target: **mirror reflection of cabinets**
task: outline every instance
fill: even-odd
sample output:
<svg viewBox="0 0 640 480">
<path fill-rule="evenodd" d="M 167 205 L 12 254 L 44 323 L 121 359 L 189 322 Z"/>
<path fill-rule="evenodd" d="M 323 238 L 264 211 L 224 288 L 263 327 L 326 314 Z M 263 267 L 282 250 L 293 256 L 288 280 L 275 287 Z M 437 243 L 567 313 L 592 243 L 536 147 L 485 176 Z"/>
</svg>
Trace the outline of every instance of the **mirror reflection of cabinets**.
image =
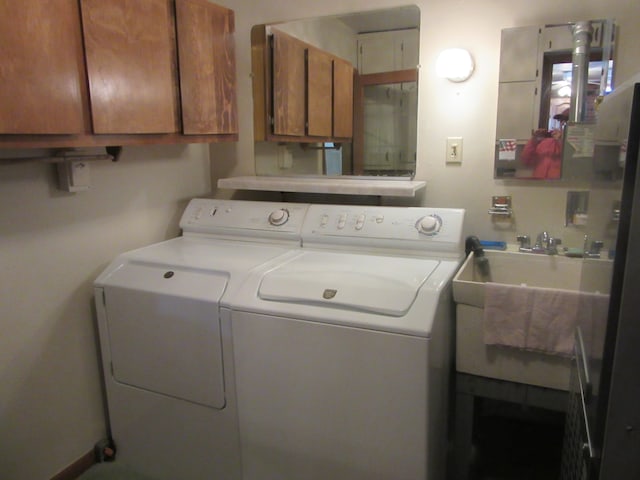
<svg viewBox="0 0 640 480">
<path fill-rule="evenodd" d="M 568 24 L 509 28 L 502 31 L 494 174 L 496 178 L 541 179 L 575 178 L 586 162 L 575 158 L 577 143 L 585 144 L 592 133 L 585 125 L 594 124 L 597 102 L 611 90 L 613 71 L 614 22 L 610 20 L 593 20 Z M 580 157 L 587 158 L 583 151 Z"/>
<path fill-rule="evenodd" d="M 252 29 L 252 58 L 256 171 L 257 175 L 358 175 L 413 176 L 415 170 L 417 119 L 417 86 L 419 9 L 413 6 L 257 26 Z"/>
<path fill-rule="evenodd" d="M 254 138 L 258 141 L 264 140 L 282 142 L 332 142 L 351 141 L 353 112 L 353 88 L 354 68 L 350 62 L 300 40 L 277 29 L 263 25 L 252 28 L 254 91 L 254 111 Z"/>
</svg>

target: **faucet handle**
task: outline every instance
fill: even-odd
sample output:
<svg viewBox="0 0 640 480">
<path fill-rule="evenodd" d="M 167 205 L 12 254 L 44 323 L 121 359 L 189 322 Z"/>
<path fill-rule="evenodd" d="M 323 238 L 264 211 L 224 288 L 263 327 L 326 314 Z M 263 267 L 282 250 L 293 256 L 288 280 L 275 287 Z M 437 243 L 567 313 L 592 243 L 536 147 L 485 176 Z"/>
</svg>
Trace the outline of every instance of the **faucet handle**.
<svg viewBox="0 0 640 480">
<path fill-rule="evenodd" d="M 519 235 L 515 238 L 519 243 L 519 251 L 522 252 L 531 252 L 531 241 L 529 236 L 527 235 Z"/>
<path fill-rule="evenodd" d="M 591 242 L 591 246 L 589 252 L 592 253 L 600 253 L 601 250 L 604 244 L 603 241 L 597 240 L 595 240 Z"/>
<path fill-rule="evenodd" d="M 562 244 L 562 240 L 560 238 L 550 237 L 549 236 L 548 244 L 547 253 L 551 255 L 554 255 L 558 253 L 558 251 L 557 246 Z"/>
<path fill-rule="evenodd" d="M 585 258 L 600 258 L 600 252 L 604 244 L 602 240 L 595 240 L 591 241 L 590 247 L 587 251 L 588 236 L 586 234 L 584 237 L 584 252 L 583 254 Z"/>
</svg>

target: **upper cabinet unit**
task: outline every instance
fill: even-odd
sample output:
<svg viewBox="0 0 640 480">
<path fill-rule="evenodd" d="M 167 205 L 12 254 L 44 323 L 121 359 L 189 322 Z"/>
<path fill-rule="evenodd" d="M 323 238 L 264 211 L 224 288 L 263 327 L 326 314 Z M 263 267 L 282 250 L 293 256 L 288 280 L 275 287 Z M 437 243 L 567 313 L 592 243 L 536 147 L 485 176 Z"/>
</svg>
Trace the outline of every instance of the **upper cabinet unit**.
<svg viewBox="0 0 640 480">
<path fill-rule="evenodd" d="M 353 134 L 353 88 L 355 71 L 353 65 L 347 61 L 276 29 L 258 25 L 252 31 L 252 56 L 254 91 L 254 137 L 258 141 L 299 142 L 350 141 Z"/>
<path fill-rule="evenodd" d="M 82 25 L 85 47 L 86 68 L 89 86 L 93 134 L 121 134 L 176 133 L 180 130 L 176 63 L 176 50 L 173 6 L 166 0 L 139 0 L 129 1 L 81 0 Z"/>
<path fill-rule="evenodd" d="M 361 75 L 403 70 L 416 69 L 419 62 L 418 57 L 419 29 L 413 29 L 398 30 L 359 34 L 358 39 L 358 70 Z"/>
<path fill-rule="evenodd" d="M 204 0 L 59 0 L 44 3 L 39 0 L 23 0 L 17 3 L 3 2 L 0 8 L 0 51 L 7 67 L 0 69 L 0 96 L 3 106 L 0 112 L 0 147 L 78 147 L 82 146 L 231 141 L 237 140 L 237 123 L 233 12 Z"/>
<path fill-rule="evenodd" d="M 238 135 L 238 126 L 234 30 L 235 28 L 233 11 L 204 0 L 176 0 L 176 6 L 179 64 L 183 133 L 189 135 L 217 134 Z"/>
<path fill-rule="evenodd" d="M 538 48 L 541 31 L 541 27 L 534 26 L 503 29 L 501 35 L 501 48 L 498 111 L 497 138 L 504 139 L 528 139 L 538 122 L 538 111 L 535 107 L 538 102 L 538 94 L 540 86 L 540 79 L 538 61 Z"/>
<path fill-rule="evenodd" d="M 59 0 L 55 2 L 44 2 L 40 0 L 22 0 L 18 2 L 5 1 L 0 3 L 0 97 L 0 134 L 82 134 L 88 127 L 88 102 L 83 54 L 83 43 L 78 5 L 76 0 Z"/>
</svg>

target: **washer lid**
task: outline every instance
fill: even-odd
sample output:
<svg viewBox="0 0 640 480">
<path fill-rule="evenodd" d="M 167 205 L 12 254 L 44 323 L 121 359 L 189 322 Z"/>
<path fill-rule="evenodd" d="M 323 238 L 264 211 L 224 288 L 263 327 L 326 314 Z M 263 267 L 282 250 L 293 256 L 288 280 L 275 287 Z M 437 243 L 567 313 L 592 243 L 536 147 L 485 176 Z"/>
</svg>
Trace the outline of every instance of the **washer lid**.
<svg viewBox="0 0 640 480">
<path fill-rule="evenodd" d="M 440 263 L 436 260 L 329 252 L 305 252 L 289 262 L 265 274 L 259 287 L 258 295 L 261 300 L 328 306 L 363 311 L 392 316 L 402 316 L 407 313 L 414 301 L 420 288 Z"/>
</svg>

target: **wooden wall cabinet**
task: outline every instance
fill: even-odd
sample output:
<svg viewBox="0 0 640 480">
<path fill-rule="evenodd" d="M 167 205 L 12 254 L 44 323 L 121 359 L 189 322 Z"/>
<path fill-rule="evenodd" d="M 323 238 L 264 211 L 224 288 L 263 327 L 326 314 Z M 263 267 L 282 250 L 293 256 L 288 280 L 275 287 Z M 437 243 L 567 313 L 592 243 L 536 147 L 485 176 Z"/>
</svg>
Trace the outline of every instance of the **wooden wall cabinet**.
<svg viewBox="0 0 640 480">
<path fill-rule="evenodd" d="M 55 0 L 49 3 L 38 0 L 23 0 L 17 3 L 3 2 L 0 8 L 0 52 L 11 68 L 0 68 L 0 147 L 78 147 L 134 144 L 212 142 L 238 140 L 233 11 L 204 0 Z"/>
<path fill-rule="evenodd" d="M 90 127 L 87 116 L 88 102 L 83 54 L 83 43 L 78 5 L 76 0 L 60 0 L 53 2 L 44 2 L 40 0 L 22 0 L 18 2 L 2 1 L 0 7 L 0 134 L 80 134 Z"/>
<path fill-rule="evenodd" d="M 215 134 L 238 135 L 237 91 L 234 35 L 235 27 L 233 11 L 204 0 L 176 0 L 176 8 L 183 133 L 190 135 Z"/>
<path fill-rule="evenodd" d="M 353 103 L 354 67 L 347 61 L 278 30 L 264 26 L 256 26 L 252 31 L 252 57 L 254 108 L 254 140 L 259 141 L 298 142 L 304 143 L 321 142 L 350 142 L 353 134 Z"/>
</svg>

